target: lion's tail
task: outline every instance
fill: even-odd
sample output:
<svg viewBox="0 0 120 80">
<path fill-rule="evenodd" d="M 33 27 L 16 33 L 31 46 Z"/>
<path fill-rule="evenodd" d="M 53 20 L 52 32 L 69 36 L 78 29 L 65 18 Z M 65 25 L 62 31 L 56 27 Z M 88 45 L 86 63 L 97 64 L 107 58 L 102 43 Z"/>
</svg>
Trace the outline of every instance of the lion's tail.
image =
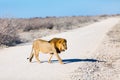
<svg viewBox="0 0 120 80">
<path fill-rule="evenodd" d="M 33 52 L 33 46 L 30 54 L 30 57 L 26 59 L 30 59 L 28 60 L 31 62 L 34 55 Z"/>
</svg>

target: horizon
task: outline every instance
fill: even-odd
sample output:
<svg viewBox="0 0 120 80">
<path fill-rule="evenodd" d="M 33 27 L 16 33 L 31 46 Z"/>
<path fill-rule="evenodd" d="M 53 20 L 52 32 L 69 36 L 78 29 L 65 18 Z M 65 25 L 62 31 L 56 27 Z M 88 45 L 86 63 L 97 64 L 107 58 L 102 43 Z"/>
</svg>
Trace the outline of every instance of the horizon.
<svg viewBox="0 0 120 80">
<path fill-rule="evenodd" d="M 86 0 L 82 1 L 78 0 L 62 0 L 58 1 L 54 0 L 43 0 L 45 1 L 37 0 L 19 0 L 21 1 L 13 0 L 0 0 L 0 18 L 5 17 L 21 18 L 25 18 L 42 17 L 56 17 L 73 16 L 88 16 L 105 15 L 109 15 L 120 14 L 120 1 L 118 0 L 103 0 L 99 1 L 95 0 Z"/>
</svg>

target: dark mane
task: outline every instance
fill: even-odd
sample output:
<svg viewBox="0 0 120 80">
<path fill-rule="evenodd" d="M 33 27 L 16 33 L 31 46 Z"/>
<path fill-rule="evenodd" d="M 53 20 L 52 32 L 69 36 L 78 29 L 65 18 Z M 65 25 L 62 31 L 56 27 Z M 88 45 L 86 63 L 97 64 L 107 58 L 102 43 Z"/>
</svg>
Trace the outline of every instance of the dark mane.
<svg viewBox="0 0 120 80">
<path fill-rule="evenodd" d="M 62 52 L 57 48 L 55 48 L 57 53 L 58 53 Z"/>
</svg>

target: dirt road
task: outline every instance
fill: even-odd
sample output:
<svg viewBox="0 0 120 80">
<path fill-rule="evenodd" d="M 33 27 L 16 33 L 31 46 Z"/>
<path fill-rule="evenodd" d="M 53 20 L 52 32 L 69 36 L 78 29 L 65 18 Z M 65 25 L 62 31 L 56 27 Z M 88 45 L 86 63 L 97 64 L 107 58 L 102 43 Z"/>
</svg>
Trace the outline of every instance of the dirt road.
<svg viewBox="0 0 120 80">
<path fill-rule="evenodd" d="M 88 26 L 87 26 L 73 30 L 59 34 L 54 35 L 42 38 L 48 40 L 54 37 L 62 37 L 67 39 L 68 46 L 68 50 L 64 52 L 61 53 L 60 56 L 63 60 L 64 64 L 63 65 L 59 64 L 55 57 L 51 60 L 53 60 L 51 65 L 47 62 L 49 55 L 43 54 L 41 54 L 39 55 L 40 59 L 42 62 L 41 64 L 37 63 L 35 59 L 34 59 L 32 63 L 29 63 L 29 61 L 27 59 L 31 51 L 31 45 L 26 45 L 13 47 L 9 48 L 1 49 L 0 52 L 0 80 L 68 80 L 71 72 L 72 72 L 84 63 L 89 62 L 93 62 L 98 60 L 95 60 L 92 54 L 92 52 L 94 52 L 104 37 L 107 32 L 114 26 L 117 24 L 120 19 L 118 18 L 109 18 L 109 19 L 101 21 L 102 22 L 97 22 Z"/>
</svg>

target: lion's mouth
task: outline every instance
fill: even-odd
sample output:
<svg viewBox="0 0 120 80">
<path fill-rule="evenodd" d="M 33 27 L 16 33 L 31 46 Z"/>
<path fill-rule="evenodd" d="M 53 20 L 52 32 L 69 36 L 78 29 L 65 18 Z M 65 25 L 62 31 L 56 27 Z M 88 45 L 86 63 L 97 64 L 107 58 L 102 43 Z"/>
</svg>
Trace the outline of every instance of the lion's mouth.
<svg viewBox="0 0 120 80">
<path fill-rule="evenodd" d="M 66 50 L 61 50 L 64 51 Z"/>
<path fill-rule="evenodd" d="M 65 51 L 65 49 L 61 50 L 64 51 Z"/>
</svg>

